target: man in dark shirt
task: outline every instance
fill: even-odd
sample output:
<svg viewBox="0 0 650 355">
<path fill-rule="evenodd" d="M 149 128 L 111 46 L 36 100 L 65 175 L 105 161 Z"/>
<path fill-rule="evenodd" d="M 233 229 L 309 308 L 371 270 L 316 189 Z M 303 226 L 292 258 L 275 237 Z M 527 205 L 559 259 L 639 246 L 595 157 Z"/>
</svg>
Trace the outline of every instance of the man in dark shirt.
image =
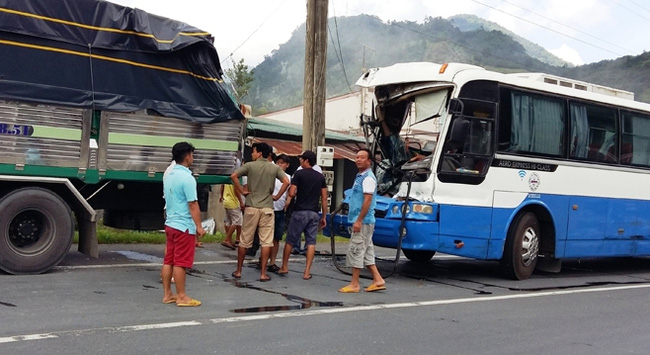
<svg viewBox="0 0 650 355">
<path fill-rule="evenodd" d="M 281 275 L 287 274 L 289 257 L 293 248 L 300 240 L 301 233 L 305 233 L 306 257 L 306 264 L 302 279 L 308 280 L 312 277 L 310 270 L 314 257 L 317 232 L 326 226 L 327 202 L 327 187 L 324 176 L 312 168 L 316 162 L 316 153 L 306 150 L 299 158 L 302 169 L 295 172 L 292 178 L 289 194 L 294 209 L 290 219 L 282 261 L 282 267 L 276 272 Z M 322 216 L 319 223 L 319 197 L 321 202 Z"/>
</svg>

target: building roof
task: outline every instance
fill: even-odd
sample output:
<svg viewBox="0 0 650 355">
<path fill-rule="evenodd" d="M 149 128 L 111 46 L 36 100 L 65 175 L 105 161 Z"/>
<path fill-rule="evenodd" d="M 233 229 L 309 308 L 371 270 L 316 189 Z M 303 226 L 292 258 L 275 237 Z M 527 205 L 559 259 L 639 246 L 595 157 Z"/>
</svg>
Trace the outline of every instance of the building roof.
<svg viewBox="0 0 650 355">
<path fill-rule="evenodd" d="M 303 134 L 302 129 L 302 125 L 283 122 L 278 122 L 270 119 L 266 119 L 257 117 L 253 117 L 248 120 L 248 135 L 254 137 L 263 136 L 265 137 L 269 135 L 263 133 L 271 133 L 274 135 L 279 135 L 290 136 L 302 139 Z M 325 130 L 326 145 L 329 140 L 344 142 L 348 142 L 365 143 L 365 139 L 359 136 L 342 133 L 329 130 Z"/>
<path fill-rule="evenodd" d="M 303 134 L 301 125 L 279 122 L 268 119 L 254 118 L 248 119 L 248 136 L 251 137 L 253 142 L 265 142 L 269 144 L 274 148 L 274 152 L 278 154 L 282 153 L 292 156 L 299 156 L 302 152 L 302 138 Z M 326 130 L 325 135 L 325 146 L 330 146 L 334 148 L 334 159 L 345 159 L 354 160 L 359 149 L 365 146 L 365 139 L 356 135 L 350 135 Z"/>
<path fill-rule="evenodd" d="M 274 139 L 269 139 L 261 137 L 257 137 L 253 139 L 253 143 L 264 142 L 272 146 L 275 154 L 285 154 L 289 156 L 299 156 L 302 152 L 302 142 Z M 365 143 L 350 142 L 348 143 L 338 142 L 340 143 L 326 143 L 326 146 L 334 147 L 334 159 L 347 159 L 353 161 L 355 160 L 356 154 L 359 149 L 364 147 Z"/>
</svg>

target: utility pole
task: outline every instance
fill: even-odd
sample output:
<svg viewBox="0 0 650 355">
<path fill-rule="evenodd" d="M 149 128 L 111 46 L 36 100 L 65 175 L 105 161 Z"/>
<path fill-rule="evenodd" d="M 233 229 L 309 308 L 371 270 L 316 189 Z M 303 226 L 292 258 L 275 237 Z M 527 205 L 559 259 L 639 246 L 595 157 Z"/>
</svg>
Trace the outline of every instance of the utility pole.
<svg viewBox="0 0 650 355">
<path fill-rule="evenodd" d="M 306 0 L 307 4 L 306 36 L 305 49 L 305 67 L 303 113 L 303 133 L 302 146 L 303 150 L 311 150 L 315 151 L 317 146 L 325 144 L 325 107 L 326 85 L 327 39 L 327 24 L 328 0 Z"/>
</svg>

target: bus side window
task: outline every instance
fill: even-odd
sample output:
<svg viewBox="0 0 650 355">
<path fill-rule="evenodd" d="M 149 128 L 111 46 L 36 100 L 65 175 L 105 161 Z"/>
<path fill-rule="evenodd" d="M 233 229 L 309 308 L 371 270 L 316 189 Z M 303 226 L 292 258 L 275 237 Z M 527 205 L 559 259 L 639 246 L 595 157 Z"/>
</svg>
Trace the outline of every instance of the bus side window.
<svg viewBox="0 0 650 355">
<path fill-rule="evenodd" d="M 501 95 L 498 146 L 499 151 L 510 153 L 543 156 L 562 156 L 564 152 L 565 122 L 565 101 L 552 97 L 515 91 L 505 87 Z"/>
<path fill-rule="evenodd" d="M 631 112 L 623 112 L 622 119 L 621 164 L 628 164 L 646 166 L 650 166 L 650 116 L 640 114 Z"/>
<path fill-rule="evenodd" d="M 571 138 L 572 144 L 570 158 L 584 159 L 597 162 L 618 163 L 617 118 L 616 110 L 610 108 L 584 104 L 576 102 L 570 103 Z"/>
</svg>

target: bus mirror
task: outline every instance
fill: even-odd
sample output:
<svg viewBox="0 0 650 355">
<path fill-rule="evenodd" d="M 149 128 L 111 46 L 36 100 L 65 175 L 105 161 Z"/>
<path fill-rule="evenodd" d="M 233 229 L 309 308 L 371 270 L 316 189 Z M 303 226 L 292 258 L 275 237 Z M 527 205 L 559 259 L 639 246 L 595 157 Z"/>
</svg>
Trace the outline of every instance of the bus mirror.
<svg viewBox="0 0 650 355">
<path fill-rule="evenodd" d="M 462 114 L 464 107 L 464 105 L 462 101 L 454 98 L 450 100 L 449 107 L 449 112 L 453 114 Z"/>
</svg>

